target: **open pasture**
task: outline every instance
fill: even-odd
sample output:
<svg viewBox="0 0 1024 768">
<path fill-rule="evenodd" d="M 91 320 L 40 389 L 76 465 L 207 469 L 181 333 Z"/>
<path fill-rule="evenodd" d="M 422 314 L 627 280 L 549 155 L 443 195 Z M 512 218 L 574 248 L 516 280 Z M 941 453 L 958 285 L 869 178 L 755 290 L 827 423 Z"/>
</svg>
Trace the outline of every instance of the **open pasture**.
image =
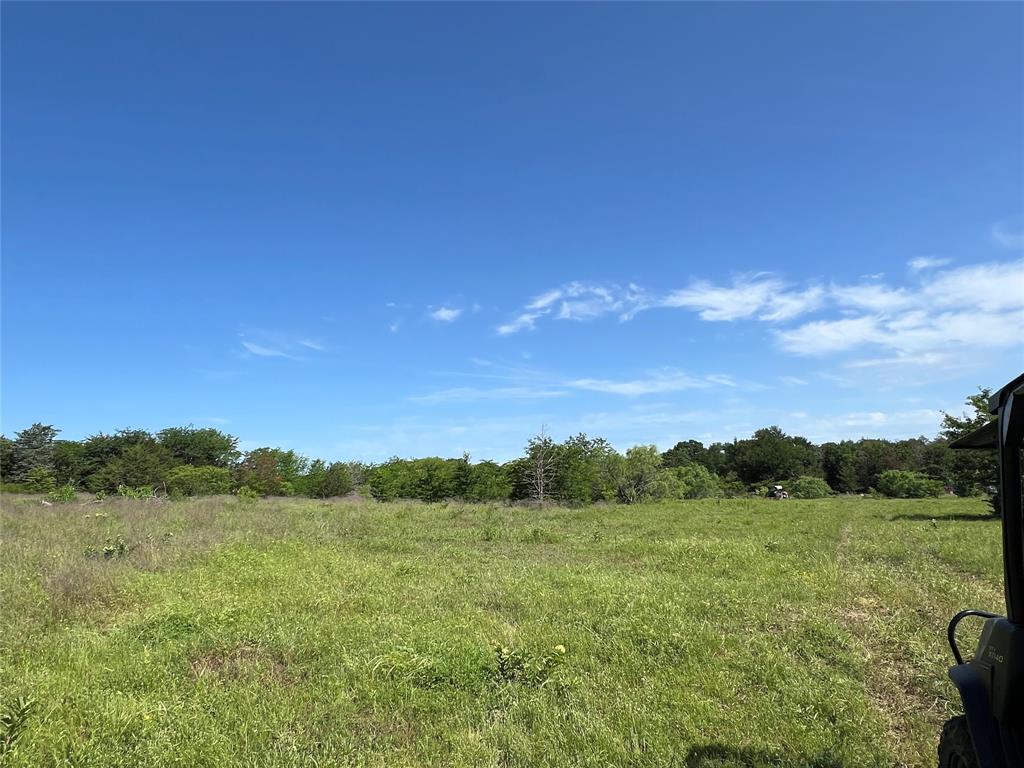
<svg viewBox="0 0 1024 768">
<path fill-rule="evenodd" d="M 276 499 L 244 504 L 228 497 L 161 503 L 115 499 L 44 506 L 34 497 L 4 496 L 0 521 L 0 698 L 9 722 L 0 743 L 7 766 L 788 766 L 932 766 L 940 723 L 958 708 L 946 675 L 945 622 L 960 607 L 1001 608 L 999 527 L 981 500 L 836 498 L 819 501 L 716 500 L 574 509 Z"/>
</svg>

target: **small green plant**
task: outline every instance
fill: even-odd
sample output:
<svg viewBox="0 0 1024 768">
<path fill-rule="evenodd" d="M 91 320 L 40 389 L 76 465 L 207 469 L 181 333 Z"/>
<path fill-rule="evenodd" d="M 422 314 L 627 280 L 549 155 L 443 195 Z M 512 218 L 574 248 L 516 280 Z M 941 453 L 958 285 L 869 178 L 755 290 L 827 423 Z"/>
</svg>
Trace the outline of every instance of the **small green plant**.
<svg viewBox="0 0 1024 768">
<path fill-rule="evenodd" d="M 30 717 L 36 708 L 36 701 L 30 697 L 19 696 L 4 705 L 0 714 L 0 759 L 12 751 L 18 738 L 24 730 Z"/>
<path fill-rule="evenodd" d="M 496 661 L 496 677 L 499 682 L 508 684 L 517 683 L 543 688 L 552 682 L 555 672 L 564 663 L 566 651 L 565 646 L 558 644 L 549 653 L 537 654 L 523 649 L 514 649 L 501 645 L 494 645 Z"/>
<path fill-rule="evenodd" d="M 992 515 L 996 517 L 1001 517 L 1002 513 L 1000 497 L 998 492 L 988 497 L 988 504 Z"/>
<path fill-rule="evenodd" d="M 129 545 L 119 536 L 116 540 L 108 540 L 102 551 L 105 559 L 118 558 L 124 557 L 129 553 L 130 549 Z"/>
<path fill-rule="evenodd" d="M 93 546 L 89 546 L 83 551 L 86 557 L 92 559 L 102 556 L 103 559 L 120 559 L 126 557 L 130 552 L 132 547 L 120 536 L 115 539 L 107 539 L 102 547 L 98 548 Z"/>
<path fill-rule="evenodd" d="M 102 501 L 106 499 L 108 495 L 105 490 L 100 490 L 95 493 L 95 501 Z"/>
<path fill-rule="evenodd" d="M 120 484 L 117 488 L 117 492 L 120 497 L 128 499 L 138 500 L 154 498 L 155 494 L 154 489 L 150 486 L 146 485 L 135 487 Z"/>
<path fill-rule="evenodd" d="M 252 504 L 259 500 L 260 496 L 258 492 L 249 486 L 242 486 L 237 490 L 236 495 L 239 503 L 246 504 Z"/>
<path fill-rule="evenodd" d="M 52 502 L 64 503 L 72 501 L 76 498 L 76 489 L 74 485 L 70 483 L 66 483 L 49 492 L 47 495 L 48 500 Z"/>
</svg>

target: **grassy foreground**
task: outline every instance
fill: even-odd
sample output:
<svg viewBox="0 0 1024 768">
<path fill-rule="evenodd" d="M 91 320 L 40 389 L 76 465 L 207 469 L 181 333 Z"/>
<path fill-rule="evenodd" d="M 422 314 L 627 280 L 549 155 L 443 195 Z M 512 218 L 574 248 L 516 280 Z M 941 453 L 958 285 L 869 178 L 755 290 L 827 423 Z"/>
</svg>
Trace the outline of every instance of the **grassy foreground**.
<svg viewBox="0 0 1024 768">
<path fill-rule="evenodd" d="M 269 500 L 246 506 L 225 498 L 161 504 L 115 500 L 44 507 L 35 498 L 4 496 L 0 520 L 0 706 L 10 714 L 18 696 L 36 701 L 0 764 L 7 766 L 777 766 L 932 766 L 939 724 L 958 707 L 946 671 L 945 621 L 961 607 L 1002 609 L 998 523 L 986 517 L 983 501 L 839 499 L 810 501 L 727 500 L 571 510 L 475 506 Z"/>
</svg>

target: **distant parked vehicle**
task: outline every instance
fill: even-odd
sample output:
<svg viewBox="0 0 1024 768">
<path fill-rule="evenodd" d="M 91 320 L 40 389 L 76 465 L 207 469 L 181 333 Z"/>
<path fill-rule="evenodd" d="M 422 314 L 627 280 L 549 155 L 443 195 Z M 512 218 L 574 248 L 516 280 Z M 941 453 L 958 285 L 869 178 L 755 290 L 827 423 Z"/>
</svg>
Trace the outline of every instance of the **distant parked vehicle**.
<svg viewBox="0 0 1024 768">
<path fill-rule="evenodd" d="M 789 493 L 785 491 L 781 485 L 775 485 L 770 488 L 766 494 L 766 498 L 777 500 L 789 499 Z"/>
</svg>

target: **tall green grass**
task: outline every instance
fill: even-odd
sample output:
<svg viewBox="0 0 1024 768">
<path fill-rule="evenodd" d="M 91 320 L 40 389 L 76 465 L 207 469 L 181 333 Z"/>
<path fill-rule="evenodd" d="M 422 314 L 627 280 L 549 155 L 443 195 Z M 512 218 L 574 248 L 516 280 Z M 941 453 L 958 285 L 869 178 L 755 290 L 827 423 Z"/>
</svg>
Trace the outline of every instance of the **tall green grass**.
<svg viewBox="0 0 1024 768">
<path fill-rule="evenodd" d="M 940 722 L 958 709 L 945 670 L 944 622 L 960 607 L 1001 608 L 998 526 L 981 501 L 837 499 L 815 501 L 711 500 L 645 506 L 542 510 L 476 505 L 205 499 L 175 503 L 115 500 L 42 506 L 36 498 L 4 496 L 0 516 L 0 715 L 29 706 L 0 763 L 11 766 L 877 766 L 931 766 Z"/>
</svg>

